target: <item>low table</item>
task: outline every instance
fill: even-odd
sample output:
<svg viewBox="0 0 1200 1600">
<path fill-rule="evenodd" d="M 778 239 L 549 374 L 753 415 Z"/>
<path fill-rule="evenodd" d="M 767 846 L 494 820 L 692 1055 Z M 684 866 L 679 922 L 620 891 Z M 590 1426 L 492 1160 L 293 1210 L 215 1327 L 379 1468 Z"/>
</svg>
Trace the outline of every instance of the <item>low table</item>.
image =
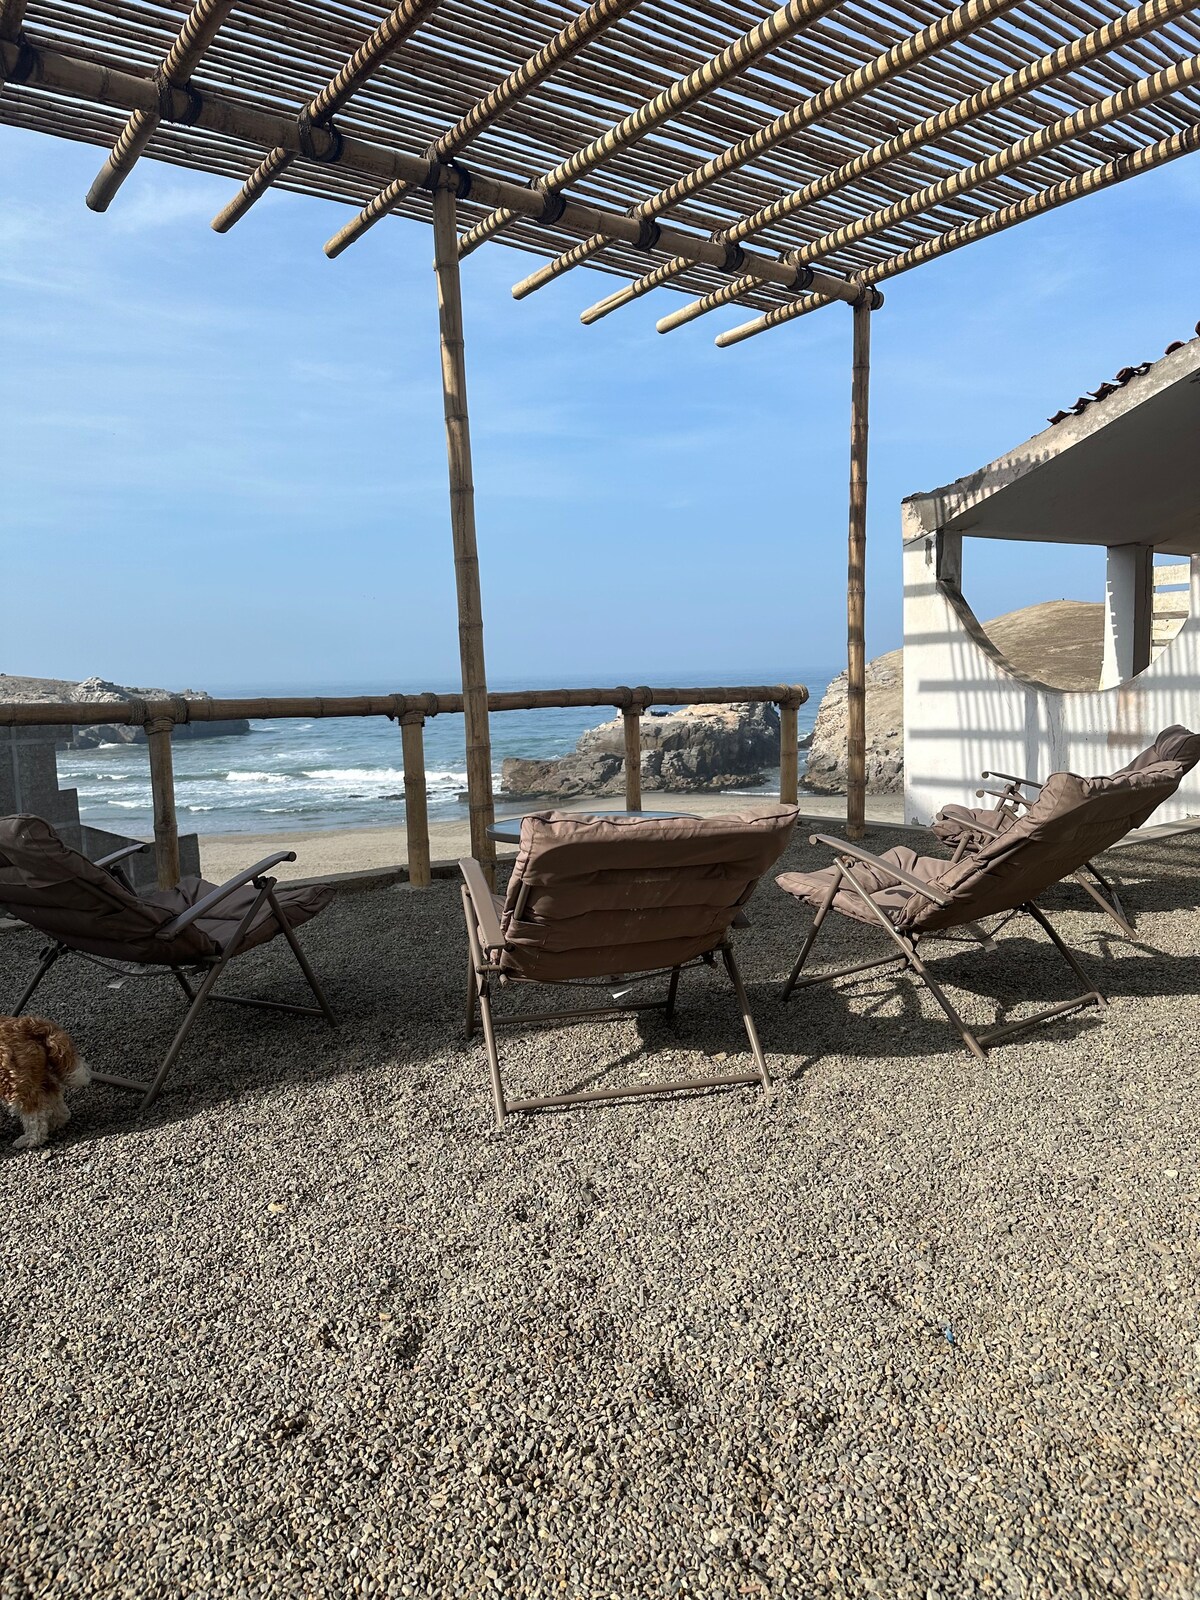
<svg viewBox="0 0 1200 1600">
<path fill-rule="evenodd" d="M 604 810 L 570 813 L 581 818 L 604 818 L 635 817 L 641 819 L 682 819 L 697 820 L 695 814 L 673 811 L 621 810 Z M 499 819 L 488 828 L 488 836 L 498 843 L 519 844 L 521 826 L 525 815 L 541 815 L 549 806 L 540 811 L 516 815 Z"/>
</svg>

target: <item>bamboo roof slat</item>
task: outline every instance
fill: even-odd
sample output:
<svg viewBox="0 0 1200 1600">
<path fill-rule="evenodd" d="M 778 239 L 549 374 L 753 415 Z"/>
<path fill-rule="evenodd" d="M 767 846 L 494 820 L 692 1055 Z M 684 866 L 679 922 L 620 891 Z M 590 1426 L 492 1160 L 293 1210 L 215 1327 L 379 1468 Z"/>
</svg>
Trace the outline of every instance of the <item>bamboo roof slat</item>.
<svg viewBox="0 0 1200 1600">
<path fill-rule="evenodd" d="M 734 237 L 750 237 L 762 221 L 810 207 L 901 156 L 942 138 L 944 134 L 1059 77 L 1063 73 L 1142 34 L 1186 10 L 1188 0 L 1149 0 L 1126 14 L 980 90 L 973 95 L 864 152 L 845 165 L 826 173 L 765 212 L 749 217 L 734 230 Z M 660 321 L 659 332 L 666 332 L 734 300 L 747 285 L 739 279 Z M 825 235 L 831 249 L 835 240 L 845 241 L 845 232 Z M 1091 116 L 1098 116 L 1101 102 L 1093 102 Z M 626 292 L 631 300 L 639 289 L 636 283 Z M 901 207 L 912 203 L 911 197 L 898 203 Z M 818 239 L 809 248 L 816 251 L 820 244 Z M 801 262 L 804 253 L 798 252 L 794 258 Z M 847 223 L 847 230 L 861 226 Z"/>
<path fill-rule="evenodd" d="M 420 25 L 438 0 L 401 0 L 318 94 L 299 113 L 309 129 L 322 128 L 323 160 L 335 156 L 338 138 L 329 122 L 395 49 Z M 212 222 L 215 232 L 225 232 L 244 216 L 273 182 L 297 158 L 294 152 L 279 146 L 273 148 L 246 180 L 239 192 Z"/>
<path fill-rule="evenodd" d="M 1122 155 L 1075 178 L 1032 195 L 1020 203 L 990 213 L 975 222 L 930 238 L 925 244 L 872 266 L 864 276 L 875 283 L 913 268 L 1081 197 L 1121 182 L 1200 150 L 1200 122 L 1153 145 Z M 726 348 L 831 303 L 823 295 L 805 295 L 750 322 L 717 335 L 716 346 Z"/>
<path fill-rule="evenodd" d="M 231 10 L 234 0 L 197 0 L 158 70 L 165 105 L 176 95 L 182 95 L 186 107 L 189 81 Z M 86 204 L 95 212 L 105 211 L 144 150 L 162 119 L 163 114 L 138 110 L 131 115 L 86 196 Z M 186 121 L 186 113 L 175 120 Z"/>
<path fill-rule="evenodd" d="M 896 45 L 797 104 L 788 111 L 640 203 L 635 214 L 653 217 L 664 213 L 717 179 L 756 160 L 806 127 L 846 105 L 948 42 L 969 32 L 1015 4 L 1017 0 L 968 0 L 945 18 Z M 594 235 L 514 287 L 513 296 L 521 298 L 596 255 L 604 248 L 605 240 Z"/>
<path fill-rule="evenodd" d="M 609 130 L 536 179 L 536 186 L 552 192 L 580 178 L 620 150 L 641 140 L 650 130 L 680 115 L 687 107 L 740 74 L 784 40 L 834 7 L 838 0 L 787 0 L 786 4 L 714 56 L 680 78 L 659 95 L 639 106 Z M 498 209 L 460 238 L 460 256 L 464 256 L 500 231 L 513 217 Z"/>
<path fill-rule="evenodd" d="M 490 92 L 477 100 L 467 113 L 429 145 L 430 159 L 450 160 L 464 150 L 471 140 L 503 115 L 563 63 L 606 30 L 639 0 L 596 0 L 584 13 L 561 29 L 543 48 L 524 62 Z M 333 259 L 389 213 L 409 190 L 409 186 L 397 181 L 383 188 L 357 216 L 325 244 L 325 253 Z"/>
<path fill-rule="evenodd" d="M 550 265 L 525 280 L 538 286 L 583 261 L 627 284 L 583 314 L 586 323 L 662 284 L 695 299 L 716 296 L 788 322 L 797 295 L 851 299 L 900 258 L 929 262 L 945 242 L 975 239 L 1078 198 L 1145 166 L 1148 149 L 1188 150 L 1200 113 L 1200 84 L 1180 67 L 1200 55 L 1200 0 L 1059 0 L 973 0 L 977 25 L 958 27 L 972 0 L 792 0 L 552 0 L 430 0 L 418 26 L 353 78 L 352 99 L 334 87 L 369 41 L 400 9 L 383 0 L 231 0 L 180 0 L 0 0 L 0 123 L 114 149 L 133 115 L 156 119 L 139 155 L 228 178 L 236 191 L 281 149 L 288 159 L 267 175 L 281 191 L 317 196 L 352 207 L 345 235 L 358 237 L 402 199 L 404 215 L 429 222 L 434 188 L 457 185 L 457 219 L 466 236 L 493 231 L 497 209 L 511 213 L 500 237 Z M 311 160 L 295 137 L 298 109 L 318 104 L 322 84 L 336 97 L 341 161 Z M 227 13 L 173 96 L 154 85 L 191 19 L 222 6 Z M 531 174 L 565 191 L 561 199 L 528 186 Z M 205 114 L 182 122 L 196 95 Z M 825 275 L 805 288 L 806 267 Z"/>
</svg>

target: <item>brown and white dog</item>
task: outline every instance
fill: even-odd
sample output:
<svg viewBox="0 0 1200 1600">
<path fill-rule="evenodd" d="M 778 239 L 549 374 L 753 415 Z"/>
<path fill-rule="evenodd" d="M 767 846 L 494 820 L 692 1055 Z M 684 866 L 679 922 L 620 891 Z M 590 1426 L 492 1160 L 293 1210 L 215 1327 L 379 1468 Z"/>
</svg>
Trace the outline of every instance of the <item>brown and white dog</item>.
<svg viewBox="0 0 1200 1600">
<path fill-rule="evenodd" d="M 80 1059 L 68 1034 L 49 1020 L 38 1016 L 0 1017 L 0 1103 L 21 1120 L 24 1132 L 14 1142 L 14 1149 L 31 1149 L 45 1144 L 50 1133 L 62 1128 L 71 1117 L 63 1097 L 63 1089 L 85 1087 L 91 1076 L 87 1064 Z"/>
</svg>

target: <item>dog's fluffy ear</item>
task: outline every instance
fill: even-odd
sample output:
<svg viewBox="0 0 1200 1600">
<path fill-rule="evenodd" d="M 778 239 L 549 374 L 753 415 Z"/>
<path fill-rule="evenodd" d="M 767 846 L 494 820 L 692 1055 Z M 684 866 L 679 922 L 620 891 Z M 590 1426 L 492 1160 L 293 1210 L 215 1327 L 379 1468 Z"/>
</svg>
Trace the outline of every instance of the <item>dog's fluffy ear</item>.
<svg viewBox="0 0 1200 1600">
<path fill-rule="evenodd" d="M 77 1057 L 72 1040 L 66 1032 L 44 1017 L 31 1016 L 20 1019 L 26 1036 L 41 1043 L 54 1074 L 60 1081 L 66 1079 L 76 1069 Z"/>
</svg>

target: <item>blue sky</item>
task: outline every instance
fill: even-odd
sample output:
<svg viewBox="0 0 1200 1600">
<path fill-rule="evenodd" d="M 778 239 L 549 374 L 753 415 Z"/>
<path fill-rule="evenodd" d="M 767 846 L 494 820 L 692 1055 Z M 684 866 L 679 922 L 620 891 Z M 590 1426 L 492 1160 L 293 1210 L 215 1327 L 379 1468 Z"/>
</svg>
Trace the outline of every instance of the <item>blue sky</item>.
<svg viewBox="0 0 1200 1600">
<path fill-rule="evenodd" d="M 143 161 L 103 218 L 82 204 L 100 152 L 0 127 L 0 279 L 4 305 L 0 395 L 7 444 L 0 515 L 5 595 L 0 670 L 197 688 L 363 686 L 414 690 L 454 679 L 457 656 L 430 236 L 424 224 L 392 220 L 332 264 L 319 248 L 346 216 L 332 204 L 272 193 L 225 238 L 207 224 L 232 191 L 230 183 Z M 850 314 L 839 306 L 723 352 L 712 335 L 746 318 L 735 307 L 662 338 L 652 324 L 679 301 L 666 290 L 586 330 L 577 313 L 616 286 L 609 276 L 581 270 L 520 304 L 508 292 L 533 259 L 493 246 L 464 263 L 465 312 L 487 647 L 492 681 L 652 681 L 686 671 L 712 682 L 761 670 L 798 677 L 843 664 Z M 1048 415 L 1125 364 L 1153 357 L 1195 326 L 1200 163 L 1192 157 L 896 279 L 874 327 L 868 647 L 873 655 L 900 642 L 899 499 L 973 469 L 1041 428 Z M 968 552 L 967 591 L 984 617 L 1044 597 L 1100 598 L 1103 556 L 977 544 Z"/>
</svg>

